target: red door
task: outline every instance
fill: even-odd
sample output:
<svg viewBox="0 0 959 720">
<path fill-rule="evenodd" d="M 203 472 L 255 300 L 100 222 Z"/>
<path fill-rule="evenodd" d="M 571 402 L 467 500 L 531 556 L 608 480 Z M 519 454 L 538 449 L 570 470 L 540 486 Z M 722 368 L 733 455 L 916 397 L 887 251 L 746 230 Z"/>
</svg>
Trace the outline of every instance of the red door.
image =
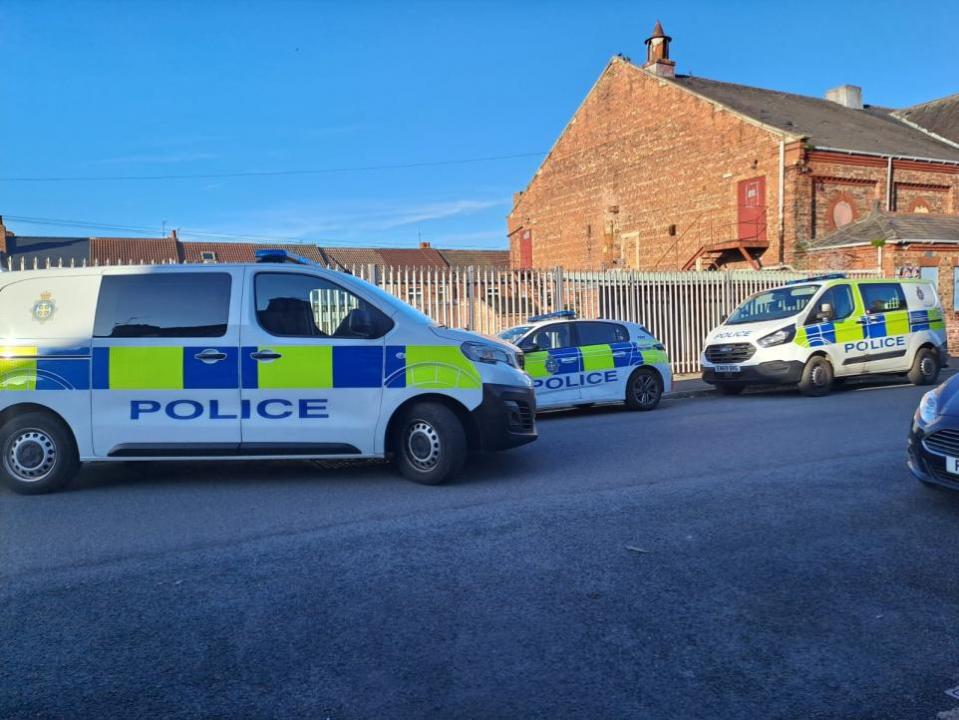
<svg viewBox="0 0 959 720">
<path fill-rule="evenodd" d="M 532 267 L 532 245 L 531 230 L 526 230 L 521 231 L 519 248 L 520 252 L 520 268 L 527 269 Z"/>
<path fill-rule="evenodd" d="M 739 181 L 738 186 L 738 240 L 751 240 L 766 241 L 765 192 L 765 176 Z"/>
</svg>

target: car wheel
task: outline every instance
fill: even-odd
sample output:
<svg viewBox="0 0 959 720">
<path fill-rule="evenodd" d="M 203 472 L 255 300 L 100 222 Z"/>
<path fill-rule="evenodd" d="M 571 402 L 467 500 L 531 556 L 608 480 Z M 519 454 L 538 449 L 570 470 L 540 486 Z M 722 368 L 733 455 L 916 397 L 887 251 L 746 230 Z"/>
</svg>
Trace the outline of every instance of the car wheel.
<svg viewBox="0 0 959 720">
<path fill-rule="evenodd" d="M 921 348 L 916 355 L 912 367 L 907 375 L 910 382 L 915 385 L 930 385 L 935 384 L 941 369 L 939 361 L 938 354 L 928 348 Z"/>
<path fill-rule="evenodd" d="M 663 391 L 662 380 L 658 372 L 650 368 L 639 368 L 631 376 L 628 382 L 625 400 L 627 407 L 632 410 L 643 411 L 650 411 L 657 407 L 661 399 Z"/>
<path fill-rule="evenodd" d="M 745 390 L 745 385 L 742 383 L 733 383 L 717 383 L 716 387 L 719 392 L 723 394 L 732 396 L 741 394 Z"/>
<path fill-rule="evenodd" d="M 833 380 L 833 370 L 829 361 L 821 356 L 814 356 L 805 364 L 799 385 L 799 390 L 806 396 L 825 396 L 831 391 Z"/>
<path fill-rule="evenodd" d="M 11 419 L 0 428 L 0 450 L 2 457 L 0 464 L 0 478 L 7 487 L 20 494 L 38 494 L 51 492 L 62 488 L 79 470 L 78 454 L 74 441 L 67 428 L 56 418 L 45 412 L 28 412 Z"/>
<path fill-rule="evenodd" d="M 398 469 L 404 477 L 418 483 L 428 485 L 439 485 L 455 477 L 462 469 L 465 463 L 468 449 L 465 430 L 460 420 L 452 410 L 439 403 L 426 402 L 419 403 L 404 411 L 397 425 L 394 438 L 395 462 Z"/>
</svg>

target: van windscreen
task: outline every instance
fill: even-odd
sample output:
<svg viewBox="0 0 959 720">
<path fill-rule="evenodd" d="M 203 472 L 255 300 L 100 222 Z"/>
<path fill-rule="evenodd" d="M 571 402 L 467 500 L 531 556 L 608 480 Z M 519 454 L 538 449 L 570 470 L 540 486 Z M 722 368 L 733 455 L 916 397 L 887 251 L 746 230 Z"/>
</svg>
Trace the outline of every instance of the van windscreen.
<svg viewBox="0 0 959 720">
<path fill-rule="evenodd" d="M 820 285 L 811 284 L 807 285 L 786 286 L 758 293 L 750 297 L 738 307 L 726 321 L 727 325 L 741 324 L 766 321 L 787 318 L 803 311 L 820 289 Z"/>
</svg>

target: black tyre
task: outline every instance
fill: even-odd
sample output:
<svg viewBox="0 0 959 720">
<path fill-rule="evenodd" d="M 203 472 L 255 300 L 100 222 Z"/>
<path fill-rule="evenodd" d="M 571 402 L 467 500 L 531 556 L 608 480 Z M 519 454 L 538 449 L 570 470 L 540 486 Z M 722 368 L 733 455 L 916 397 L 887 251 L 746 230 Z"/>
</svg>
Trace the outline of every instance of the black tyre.
<svg viewBox="0 0 959 720">
<path fill-rule="evenodd" d="M 398 469 L 408 480 L 427 485 L 439 485 L 455 477 L 463 469 L 468 451 L 466 433 L 460 420 L 452 410 L 440 403 L 423 402 L 406 409 L 396 425 L 393 446 L 395 450 L 395 462 Z"/>
<path fill-rule="evenodd" d="M 915 385 L 930 385 L 935 384 L 941 369 L 938 353 L 928 348 L 921 348 L 916 355 L 912 367 L 907 374 L 908 380 Z"/>
<path fill-rule="evenodd" d="M 0 427 L 0 451 L 2 455 L 0 462 L 0 479 L 7 487 L 20 494 L 40 494 L 58 490 L 74 477 L 79 468 L 78 454 L 72 435 L 59 419 L 47 413 L 36 411 L 16 416 Z"/>
<path fill-rule="evenodd" d="M 663 392 L 662 378 L 655 369 L 643 367 L 633 372 L 627 384 L 625 403 L 630 410 L 649 411 L 657 407 L 661 399 Z"/>
<path fill-rule="evenodd" d="M 806 396 L 825 396 L 831 391 L 834 375 L 832 365 L 824 356 L 814 356 L 805 364 L 799 385 L 799 390 Z"/>
<path fill-rule="evenodd" d="M 716 387 L 719 392 L 723 394 L 732 396 L 741 394 L 744 391 L 745 387 L 744 383 L 728 382 L 718 383 L 717 382 Z"/>
</svg>

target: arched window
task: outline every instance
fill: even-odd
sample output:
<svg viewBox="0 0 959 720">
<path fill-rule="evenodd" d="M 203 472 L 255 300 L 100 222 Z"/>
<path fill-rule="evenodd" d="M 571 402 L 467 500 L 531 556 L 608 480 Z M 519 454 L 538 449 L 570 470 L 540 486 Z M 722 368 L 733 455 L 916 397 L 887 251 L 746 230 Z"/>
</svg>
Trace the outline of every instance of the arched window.
<svg viewBox="0 0 959 720">
<path fill-rule="evenodd" d="M 932 210 L 928 201 L 921 197 L 913 199 L 909 206 L 909 213 L 930 213 Z"/>
</svg>

